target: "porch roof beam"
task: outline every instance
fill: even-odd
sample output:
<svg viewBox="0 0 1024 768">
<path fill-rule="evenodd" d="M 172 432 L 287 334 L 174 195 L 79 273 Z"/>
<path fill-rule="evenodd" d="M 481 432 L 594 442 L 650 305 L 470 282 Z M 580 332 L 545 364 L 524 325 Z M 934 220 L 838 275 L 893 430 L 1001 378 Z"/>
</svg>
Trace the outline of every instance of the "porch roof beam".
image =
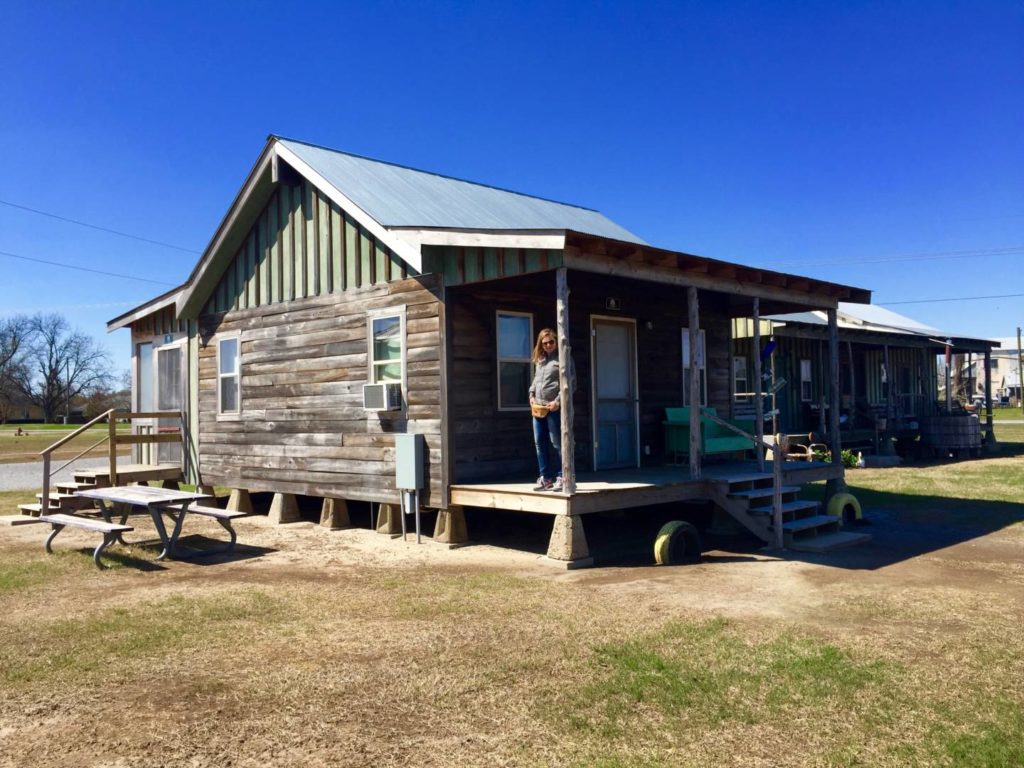
<svg viewBox="0 0 1024 768">
<path fill-rule="evenodd" d="M 720 276 L 704 271 L 690 271 L 685 268 L 663 266 L 647 261 L 624 260 L 584 252 L 574 246 L 567 246 L 563 255 L 563 265 L 571 269 L 617 277 L 650 281 L 682 287 L 690 287 L 752 298 L 759 298 L 812 308 L 837 308 L 840 298 L 849 298 L 835 296 L 833 291 L 814 292 L 794 290 L 783 285 L 771 285 L 764 282 L 754 282 L 738 276 L 732 277 Z M 772 277 L 773 282 L 782 282 L 781 278 Z"/>
</svg>

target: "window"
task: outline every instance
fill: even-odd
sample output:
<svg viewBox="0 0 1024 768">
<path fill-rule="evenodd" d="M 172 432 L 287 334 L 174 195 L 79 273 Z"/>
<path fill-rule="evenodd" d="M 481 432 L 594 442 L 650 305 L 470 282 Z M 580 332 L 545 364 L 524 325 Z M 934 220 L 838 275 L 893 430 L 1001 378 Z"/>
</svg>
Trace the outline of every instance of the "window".
<svg viewBox="0 0 1024 768">
<path fill-rule="evenodd" d="M 683 380 L 682 384 L 683 404 L 687 406 L 691 405 L 690 388 L 690 340 L 688 328 L 682 328 L 682 354 Z M 696 357 L 696 361 L 699 371 L 700 383 L 699 404 L 707 406 L 707 389 L 705 365 L 705 332 L 701 329 L 698 333 L 698 347 Z"/>
<path fill-rule="evenodd" d="M 218 414 L 228 416 L 240 414 L 240 337 L 236 335 L 221 337 L 217 342 L 218 374 Z"/>
<path fill-rule="evenodd" d="M 813 390 L 812 383 L 812 369 L 811 360 L 802 358 L 799 362 L 800 366 L 800 393 L 802 402 L 811 402 Z"/>
<path fill-rule="evenodd" d="M 747 358 L 744 356 L 735 356 L 733 359 L 733 391 L 736 402 L 746 402 L 750 400 L 752 394 L 749 390 L 749 384 L 747 364 Z"/>
<path fill-rule="evenodd" d="M 405 358 L 404 351 L 404 313 L 398 314 L 383 315 L 370 318 L 369 378 L 371 383 L 392 382 L 403 382 Z"/>
<path fill-rule="evenodd" d="M 529 388 L 531 383 L 533 322 L 530 314 L 499 311 L 497 315 L 497 367 L 498 389 L 498 410 L 521 410 L 529 408 L 528 398 Z"/>
</svg>

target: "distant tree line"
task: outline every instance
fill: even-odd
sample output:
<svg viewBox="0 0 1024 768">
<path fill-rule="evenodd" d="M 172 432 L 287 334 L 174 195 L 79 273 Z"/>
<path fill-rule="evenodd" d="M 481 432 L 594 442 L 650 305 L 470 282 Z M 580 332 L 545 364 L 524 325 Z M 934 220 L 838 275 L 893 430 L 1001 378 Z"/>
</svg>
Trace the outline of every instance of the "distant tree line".
<svg viewBox="0 0 1024 768">
<path fill-rule="evenodd" d="M 0 319 L 0 421 L 7 421 L 16 408 L 27 404 L 39 408 L 46 422 L 53 422 L 76 407 L 82 409 L 90 417 L 114 407 L 128 408 L 130 401 L 130 378 L 127 373 L 119 377 L 112 375 L 110 355 L 90 336 L 74 329 L 61 314 L 39 314 L 32 316 L 19 315 Z"/>
</svg>

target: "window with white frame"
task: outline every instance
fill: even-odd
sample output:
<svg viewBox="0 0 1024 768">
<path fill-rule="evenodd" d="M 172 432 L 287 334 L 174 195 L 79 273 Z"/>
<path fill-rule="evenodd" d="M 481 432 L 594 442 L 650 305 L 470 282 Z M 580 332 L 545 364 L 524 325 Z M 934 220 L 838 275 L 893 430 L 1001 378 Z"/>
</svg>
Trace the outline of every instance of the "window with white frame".
<svg viewBox="0 0 1024 768">
<path fill-rule="evenodd" d="M 507 311 L 498 311 L 496 316 L 497 348 L 498 410 L 523 410 L 529 408 L 529 391 L 532 375 L 532 352 L 533 318 L 531 314 Z"/>
<path fill-rule="evenodd" d="M 219 338 L 217 342 L 218 414 L 222 416 L 238 416 L 240 412 L 240 335 L 230 335 Z"/>
<path fill-rule="evenodd" d="M 681 334 L 682 342 L 682 354 L 683 380 L 682 384 L 683 404 L 688 407 L 692 401 L 690 390 L 690 379 L 691 357 L 689 329 L 684 327 Z M 695 361 L 699 371 L 699 405 L 707 406 L 707 387 L 705 365 L 705 334 L 704 330 L 698 330 L 698 346 L 695 357 Z"/>
<path fill-rule="evenodd" d="M 810 359 L 802 359 L 799 361 L 800 369 L 800 393 L 802 402 L 811 402 L 813 397 L 812 374 L 812 364 Z"/>
<path fill-rule="evenodd" d="M 393 382 L 403 382 L 405 370 L 405 326 L 404 313 L 373 316 L 369 318 L 369 375 L 370 383 Z"/>
<path fill-rule="evenodd" d="M 736 402 L 748 402 L 751 398 L 752 393 L 749 390 L 749 382 L 747 360 L 746 356 L 734 356 L 732 369 L 733 379 L 733 391 Z"/>
</svg>

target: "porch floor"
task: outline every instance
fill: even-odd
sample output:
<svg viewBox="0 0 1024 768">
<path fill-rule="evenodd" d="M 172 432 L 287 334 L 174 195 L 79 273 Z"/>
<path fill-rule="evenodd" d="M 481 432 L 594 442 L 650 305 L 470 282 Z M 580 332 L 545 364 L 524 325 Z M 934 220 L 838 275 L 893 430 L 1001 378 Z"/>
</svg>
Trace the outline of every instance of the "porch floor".
<svg viewBox="0 0 1024 768">
<path fill-rule="evenodd" d="M 558 493 L 533 491 L 533 482 L 499 482 L 451 485 L 450 490 L 452 505 L 499 509 L 557 515 L 579 515 L 666 503 L 710 498 L 709 484 L 772 476 L 772 464 L 766 461 L 764 474 L 759 472 L 757 462 L 752 459 L 710 463 L 702 466 L 702 479 L 692 480 L 688 466 L 672 465 L 608 470 L 576 474 L 576 493 L 572 496 Z M 787 484 L 799 484 L 841 476 L 843 467 L 821 462 L 786 462 L 783 472 L 783 481 Z"/>
</svg>

